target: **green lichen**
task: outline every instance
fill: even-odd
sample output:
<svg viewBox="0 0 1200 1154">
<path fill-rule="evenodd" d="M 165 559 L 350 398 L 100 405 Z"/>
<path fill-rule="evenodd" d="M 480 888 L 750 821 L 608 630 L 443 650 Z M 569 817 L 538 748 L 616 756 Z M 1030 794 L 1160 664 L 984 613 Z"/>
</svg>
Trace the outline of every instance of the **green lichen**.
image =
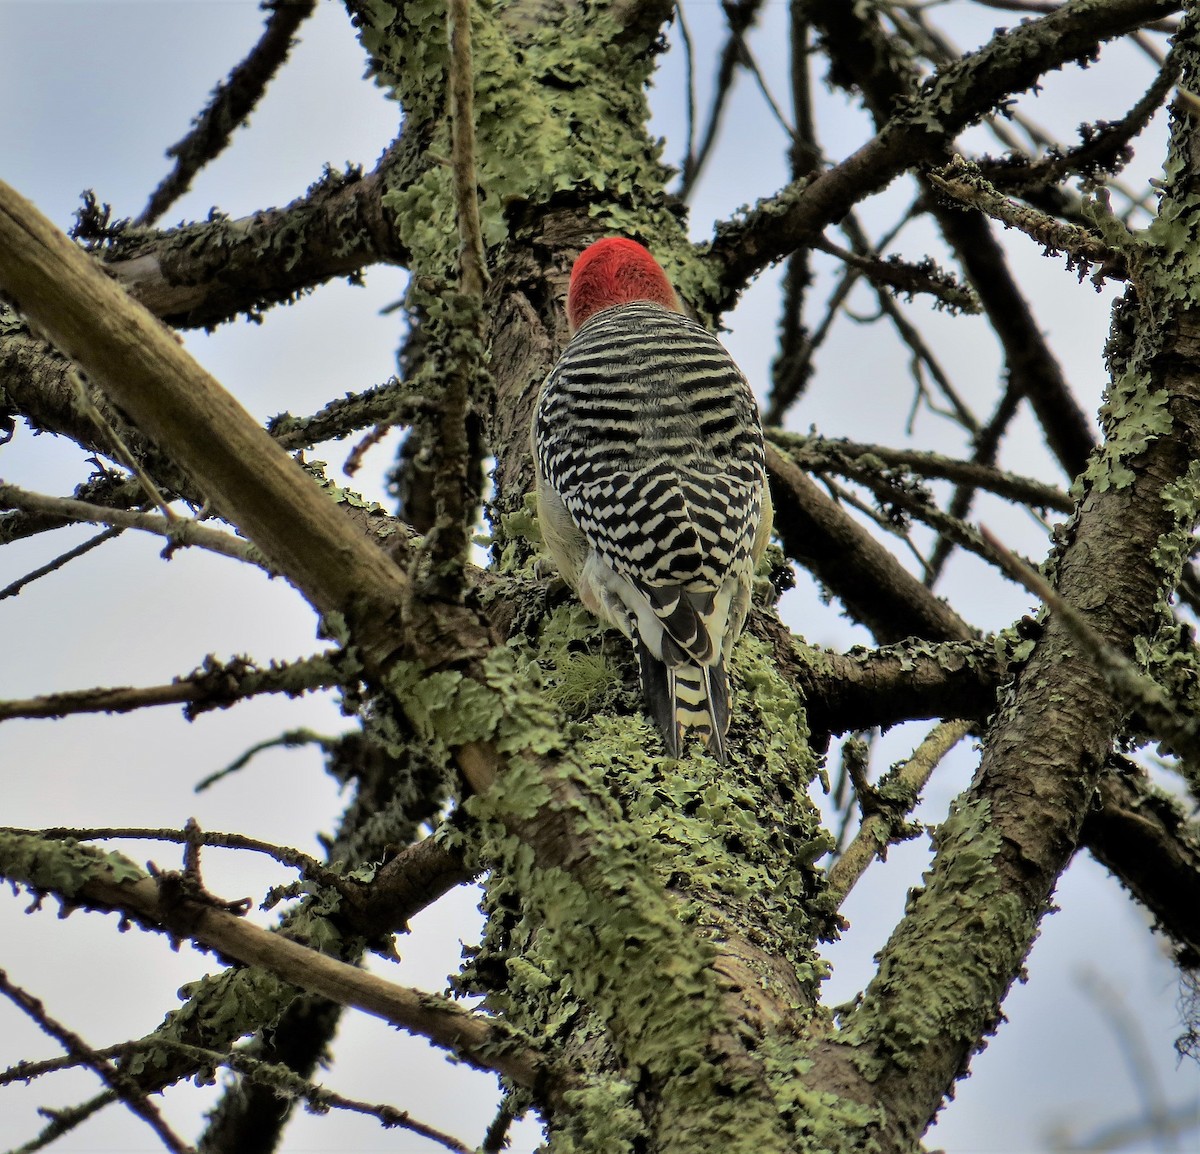
<svg viewBox="0 0 1200 1154">
<path fill-rule="evenodd" d="M 1183 475 L 1164 487 L 1161 493 L 1163 504 L 1171 516 L 1172 526 L 1159 537 L 1150 557 L 1162 579 L 1158 604 L 1159 624 L 1153 635 L 1135 638 L 1135 655 L 1139 663 L 1165 693 L 1165 704 L 1169 703 L 1181 733 L 1195 728 L 1190 719 L 1200 715 L 1200 664 L 1192 628 L 1177 619 L 1172 602 L 1172 594 L 1178 585 L 1183 568 L 1190 558 L 1194 548 L 1193 530 L 1200 513 L 1200 462 L 1191 461 Z"/>
<path fill-rule="evenodd" d="M 1169 394 L 1165 389 L 1151 389 L 1149 373 L 1132 370 L 1115 378 L 1110 385 L 1100 414 L 1106 433 L 1103 449 L 1092 456 L 1085 475 L 1097 493 L 1112 488 L 1123 488 L 1133 483 L 1136 476 L 1128 463 L 1144 452 L 1151 442 L 1171 431 L 1173 420 L 1168 408 Z"/>
<path fill-rule="evenodd" d="M 563 1098 L 567 1107 L 565 1124 L 556 1126 L 551 1136 L 551 1145 L 557 1154 L 581 1154 L 585 1151 L 610 1151 L 614 1154 L 629 1154 L 638 1149 L 637 1140 L 644 1135 L 644 1122 L 634 1103 L 633 1088 L 626 1082 L 611 1078 L 600 1080 L 580 1090 L 569 1091 Z"/>
<path fill-rule="evenodd" d="M 397 662 L 388 670 L 386 688 L 394 698 L 403 703 L 405 714 L 421 741 L 446 749 L 489 739 L 495 734 L 501 718 L 502 701 L 486 687 L 456 671 L 427 672 L 419 663 Z"/>
<path fill-rule="evenodd" d="M 1193 531 L 1200 513 L 1200 462 L 1192 460 L 1184 474 L 1164 487 L 1161 495 L 1164 506 L 1172 516 L 1172 528 L 1160 537 L 1152 553 L 1152 560 L 1164 579 L 1164 588 L 1170 590 L 1176 587 L 1184 565 L 1189 559 L 1194 548 Z"/>
<path fill-rule="evenodd" d="M 477 824 L 472 851 L 492 869 L 485 906 L 490 916 L 483 944 L 463 973 L 463 986 L 486 992 L 490 1007 L 535 1036 L 581 1047 L 617 1039 L 624 1068 L 661 1086 L 659 1138 L 678 1123 L 678 1142 L 696 1144 L 699 1125 L 707 1142 L 728 1151 L 763 1149 L 779 1131 L 778 1111 L 712 1053 L 713 1040 L 730 1029 L 712 961 L 730 935 L 746 935 L 773 958 L 784 957 L 812 997 L 825 968 L 813 949 L 815 936 L 833 933 L 833 914 L 818 914 L 820 879 L 812 863 L 831 847 L 805 790 L 817 771 L 801 705 L 774 667 L 767 647 L 747 635 L 734 654 L 735 713 L 731 764 L 723 767 L 694 746 L 682 761 L 665 758 L 659 736 L 641 714 L 633 657 L 626 640 L 603 630 L 573 599 L 543 616 L 539 630 L 489 657 L 488 685 L 503 703 L 491 740 L 510 754 L 498 788 L 465 804 Z M 629 1086 L 609 1076 L 587 1084 L 588 1115 L 610 1121 L 600 1130 L 578 1118 L 556 1120 L 555 1149 L 624 1149 L 646 1123 L 630 1106 Z M 584 857 L 564 849 L 574 867 L 549 866 L 516 831 L 529 821 L 551 822 Z M 572 721 L 552 709 L 564 697 L 579 707 Z M 756 979 L 768 988 L 779 978 L 766 966 Z"/>
<path fill-rule="evenodd" d="M 130 1059 L 130 1074 L 137 1075 L 155 1075 L 172 1082 L 184 1073 L 190 1076 L 191 1070 L 180 1071 L 176 1053 L 169 1043 L 181 1042 L 221 1052 L 234 1040 L 263 1027 L 273 1025 L 298 996 L 301 991 L 264 970 L 252 967 L 236 967 L 185 985 L 179 991 L 184 1005 L 167 1014 L 160 1026 L 145 1039 L 150 1045 Z"/>
<path fill-rule="evenodd" d="M 815 1154 L 853 1149 L 857 1153 L 868 1154 L 879 1149 L 879 1143 L 870 1133 L 885 1119 L 882 1107 L 872 1107 L 826 1092 L 812 1090 L 805 1081 L 813 1063 L 808 1056 L 809 1044 L 789 1038 L 776 1037 L 766 1040 L 761 1051 L 764 1066 L 780 1115 L 789 1123 L 795 1143 L 789 1148 L 797 1154 Z"/>
<path fill-rule="evenodd" d="M 0 878 L 15 886 L 23 886 L 38 894 L 51 892 L 66 904 L 78 897 L 87 883 L 103 877 L 119 883 L 146 880 L 146 871 L 117 852 L 106 852 L 70 839 L 50 839 L 8 831 L 0 831 Z"/>
<path fill-rule="evenodd" d="M 604 709 L 622 685 L 621 679 L 602 653 L 568 654 L 554 669 L 554 683 L 547 691 L 551 701 L 561 708 L 566 716 L 573 718 L 586 718 Z"/>
<path fill-rule="evenodd" d="M 995 861 L 1001 851 L 1001 834 L 991 818 L 990 802 L 983 798 L 955 804 L 933 838 L 939 870 L 926 874 L 926 887 L 911 894 L 905 914 L 860 1005 L 849 1014 L 837 1036 L 838 1041 L 857 1048 L 853 1062 L 864 1076 L 874 1081 L 891 1067 L 909 1068 L 923 1049 L 942 1040 L 960 1043 L 969 1049 L 977 1046 L 980 1026 L 977 1007 L 998 1004 L 1008 983 L 1008 959 L 1020 956 L 1035 933 L 1034 922 L 1016 894 L 1005 893 Z M 939 960 L 933 968 L 925 960 L 932 956 Z"/>
<path fill-rule="evenodd" d="M 477 171 L 484 242 L 492 248 L 508 239 L 507 211 L 517 202 L 543 203 L 557 194 L 587 191 L 586 201 L 602 205 L 599 223 L 610 231 L 671 234 L 681 254 L 685 246 L 678 220 L 668 211 L 661 191 L 667 174 L 659 159 L 660 145 L 644 132 L 649 113 L 643 88 L 653 66 L 650 45 L 630 44 L 625 27 L 609 15 L 607 4 L 565 7 L 551 19 L 516 28 L 521 9 L 501 3 L 473 5 L 472 36 Z M 439 0 L 406 0 L 398 5 L 370 5 L 360 23 L 360 36 L 373 61 L 376 77 L 405 108 L 408 132 L 422 134 L 425 154 L 431 158 L 449 156 L 449 125 L 443 113 L 447 83 L 446 13 Z M 426 276 L 442 282 L 456 266 L 458 242 L 449 166 L 432 162 L 387 190 L 383 199 L 411 256 L 415 284 Z"/>
</svg>

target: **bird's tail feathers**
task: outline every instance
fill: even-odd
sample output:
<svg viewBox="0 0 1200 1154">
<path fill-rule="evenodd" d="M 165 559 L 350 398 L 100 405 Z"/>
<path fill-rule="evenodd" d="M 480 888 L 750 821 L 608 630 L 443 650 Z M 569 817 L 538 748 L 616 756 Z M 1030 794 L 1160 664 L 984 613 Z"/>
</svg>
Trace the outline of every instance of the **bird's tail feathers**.
<svg viewBox="0 0 1200 1154">
<path fill-rule="evenodd" d="M 669 664 L 655 657 L 639 636 L 637 641 L 642 689 L 648 711 L 663 735 L 669 757 L 678 757 L 685 732 L 692 729 L 704 740 L 710 753 L 724 764 L 727 756 L 725 739 L 729 728 L 731 709 L 730 691 L 723 657 L 711 665 L 693 663 Z"/>
</svg>

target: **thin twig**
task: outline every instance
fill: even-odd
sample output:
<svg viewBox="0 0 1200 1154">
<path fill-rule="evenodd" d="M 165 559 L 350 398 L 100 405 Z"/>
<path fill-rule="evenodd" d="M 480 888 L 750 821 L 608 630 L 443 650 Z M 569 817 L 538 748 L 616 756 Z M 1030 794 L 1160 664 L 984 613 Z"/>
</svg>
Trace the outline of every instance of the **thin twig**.
<svg viewBox="0 0 1200 1154">
<path fill-rule="evenodd" d="M 922 397 L 931 411 L 952 420 L 974 436 L 979 430 L 978 420 L 959 394 L 949 376 L 917 328 L 904 316 L 896 302 L 878 287 L 874 285 L 881 311 L 887 315 L 900 338 L 912 353 L 910 365 L 918 391 L 913 410 Z M 923 378 L 924 372 L 928 372 L 937 387 L 950 406 L 949 410 L 940 408 L 930 399 Z"/>
<path fill-rule="evenodd" d="M 377 424 L 361 438 L 351 451 L 343 465 L 343 472 L 348 478 L 353 478 L 361 467 L 367 453 L 371 449 L 383 441 L 392 427 L 387 424 Z"/>
<path fill-rule="evenodd" d="M 892 768 L 876 786 L 870 789 L 867 798 L 859 797 L 865 812 L 857 834 L 828 872 L 827 883 L 839 906 L 873 860 L 886 855 L 887 848 L 902 830 L 906 815 L 916 803 L 922 790 L 937 766 L 950 750 L 969 733 L 975 723 L 963 720 L 943 721 L 931 731 L 908 760 Z"/>
<path fill-rule="evenodd" d="M 109 440 L 118 459 L 133 472 L 150 500 L 161 509 L 165 518 L 169 521 L 176 520 L 176 515 L 154 481 L 143 468 L 136 455 L 131 451 L 122 438 L 91 398 L 88 388 L 79 369 L 73 366 L 69 370 L 69 377 L 75 393 L 76 405 Z"/>
<path fill-rule="evenodd" d="M 433 483 L 438 519 L 430 540 L 431 578 L 434 589 L 443 597 L 453 597 L 461 587 L 462 570 L 469 548 L 468 508 L 471 503 L 471 445 L 467 426 L 472 392 L 482 370 L 483 345 L 482 299 L 489 278 L 480 217 L 475 153 L 474 86 L 471 33 L 472 0 L 449 0 L 447 14 L 450 57 L 448 77 L 451 114 L 451 162 L 459 243 L 459 289 L 452 303 L 451 323 L 454 328 L 438 427 L 439 457 Z"/>
<path fill-rule="evenodd" d="M 56 718 L 85 713 L 122 713 L 155 706 L 186 703 L 189 720 L 208 709 L 223 708 L 256 695 L 270 693 L 286 693 L 291 696 L 337 684 L 339 679 L 326 654 L 287 663 L 273 664 L 264 671 L 242 657 L 223 664 L 210 657 L 197 671 L 167 684 L 145 687 L 101 687 L 45 695 L 28 699 L 0 700 L 0 721 L 16 718 Z"/>
<path fill-rule="evenodd" d="M 317 0 L 274 0 L 263 34 L 248 55 L 215 90 L 209 103 L 196 119 L 190 132 L 167 150 L 167 155 L 177 159 L 174 167 L 153 192 L 146 207 L 134 223 L 140 226 L 150 225 L 187 191 L 195 175 L 226 148 L 235 129 L 244 123 L 263 95 L 270 81 L 283 63 L 295 42 L 293 38 L 297 29 L 315 10 Z"/>
<path fill-rule="evenodd" d="M 966 521 L 959 521 L 936 505 L 926 494 L 896 485 L 873 469 L 856 465 L 853 461 L 844 461 L 838 471 L 850 479 L 870 489 L 884 506 L 894 508 L 930 526 L 959 547 L 992 562 L 996 561 L 994 553 L 984 540 L 981 531 Z M 907 541 L 907 535 L 899 532 L 897 526 L 877 516 L 876 520 L 884 527 Z M 1000 565 L 1001 571 L 1012 578 L 1007 566 Z M 919 562 L 925 567 L 925 558 L 918 553 Z"/>
<path fill-rule="evenodd" d="M 53 827 L 42 829 L 24 829 L 12 827 L 0 827 L 0 832 L 59 840 L 69 838 L 78 841 L 134 840 L 157 841 L 185 845 L 196 845 L 260 853 L 319 882 L 336 888 L 343 879 L 341 874 L 314 858 L 291 847 L 278 845 L 241 834 L 204 830 L 193 824 L 184 829 L 137 827 Z"/>
<path fill-rule="evenodd" d="M 264 1085 L 292 1099 L 302 1101 L 315 1112 L 335 1108 L 376 1118 L 386 1128 L 401 1127 L 428 1138 L 459 1154 L 470 1154 L 469 1148 L 454 1138 L 412 1117 L 408 1112 L 386 1104 L 373 1104 L 346 1097 L 302 1077 L 286 1066 L 261 1060 L 240 1049 L 223 1052 L 160 1036 L 119 1043 L 94 1052 L 105 1060 L 119 1060 L 140 1052 L 153 1053 L 168 1049 L 192 1061 L 197 1069 L 223 1066 L 236 1072 L 248 1081 Z M 0 1086 L 17 1081 L 27 1081 L 46 1074 L 74 1068 L 84 1063 L 78 1056 L 69 1056 L 40 1062 L 23 1062 L 0 1072 Z"/>
<path fill-rule="evenodd" d="M 744 0 L 740 3 L 724 3 L 723 7 L 731 33 L 722 48 L 712 103 L 698 149 L 690 150 L 682 166 L 680 188 L 676 191 L 679 198 L 686 201 L 693 190 L 711 152 L 733 85 L 740 56 L 741 36 L 756 20 L 763 0 Z"/>
<path fill-rule="evenodd" d="M 1194 763 L 1200 762 L 1200 743 L 1193 720 L 1180 715 L 1161 686 L 1106 640 L 1091 624 L 1085 615 L 1068 602 L 1037 572 L 1015 555 L 985 527 L 980 526 L 979 535 L 995 563 L 1012 578 L 1045 603 L 1052 613 L 1057 615 L 1104 675 L 1112 690 L 1127 708 L 1138 712 L 1148 729 L 1171 747 L 1178 756 Z"/>
<path fill-rule="evenodd" d="M 789 457 L 768 442 L 765 449 L 776 513 L 775 524 L 786 553 L 809 570 L 845 604 L 847 611 L 885 644 L 912 637 L 940 640 L 970 640 L 976 635 L 970 626 L 918 581 L 879 540 L 835 502 Z"/>
<path fill-rule="evenodd" d="M 771 365 L 771 383 L 769 397 L 771 408 L 767 423 L 781 423 L 783 414 L 804 389 L 811 373 L 813 343 L 805 323 L 805 311 L 812 280 L 812 262 L 809 248 L 802 246 L 788 256 L 783 279 L 778 349 Z M 788 17 L 790 46 L 790 87 L 796 132 L 788 152 L 791 178 L 794 183 L 812 173 L 820 153 L 813 114 L 809 44 L 810 28 L 808 5 L 790 0 Z"/>
<path fill-rule="evenodd" d="M 787 411 L 801 396 L 812 372 L 813 358 L 826 339 L 852 290 L 863 274 L 858 268 L 849 265 L 844 268 L 838 284 L 829 296 L 823 318 L 807 339 L 798 345 L 794 338 L 787 362 L 783 364 L 782 357 L 773 367 L 773 381 L 763 417 L 764 425 L 780 425 Z M 865 241 L 865 233 L 851 212 L 842 225 L 856 250 L 871 251 Z M 915 206 L 910 206 L 888 232 L 881 237 L 874 249 L 880 249 L 890 245 L 913 215 Z"/>
<path fill-rule="evenodd" d="M 742 32 L 731 19 L 730 26 L 732 35 L 736 40 L 738 46 L 742 64 L 752 75 L 777 124 L 783 129 L 793 146 L 804 147 L 795 130 L 789 123 L 771 93 L 756 61 Z M 727 12 L 733 6 L 726 4 Z"/>
<path fill-rule="evenodd" d="M 686 116 L 685 157 L 680 167 L 682 171 L 686 171 L 687 165 L 694 154 L 696 119 L 696 100 L 695 65 L 693 45 L 686 18 L 683 4 L 676 0 L 675 7 L 675 22 L 679 31 L 685 71 Z"/>
<path fill-rule="evenodd" d="M 833 440 L 813 435 L 772 432 L 769 439 L 790 453 L 806 470 L 842 472 L 842 465 L 848 460 L 855 460 L 855 468 L 843 474 L 860 480 L 863 468 L 870 468 L 875 462 L 887 468 L 901 468 L 924 477 L 954 481 L 990 491 L 1006 498 L 1036 508 L 1047 508 L 1069 514 L 1075 507 L 1071 497 L 1064 491 L 1031 478 L 1009 473 L 976 460 L 968 461 L 926 451 L 899 449 L 889 446 Z"/>
<path fill-rule="evenodd" d="M 972 468 L 992 469 L 997 458 L 1001 441 L 1016 413 L 1021 400 L 1021 391 L 1010 376 L 1000 400 L 988 421 L 973 439 Z M 974 474 L 957 479 L 956 488 L 947 506 L 947 513 L 957 521 L 966 521 L 970 512 L 977 486 Z M 939 533 L 928 559 L 929 587 L 935 586 L 954 548 L 953 541 Z"/>
<path fill-rule="evenodd" d="M 81 1125 L 101 1109 L 119 1100 L 113 1092 L 107 1090 L 76 1106 L 52 1110 L 44 1109 L 40 1113 L 49 1118 L 49 1122 L 40 1133 L 28 1142 L 12 1149 L 8 1154 L 31 1154 L 44 1149 L 68 1132 Z"/>
<path fill-rule="evenodd" d="M 327 753 L 333 749 L 341 739 L 320 734 L 306 728 L 284 732 L 277 736 L 254 744 L 228 765 L 202 779 L 195 787 L 194 793 L 202 792 L 226 777 L 242 769 L 258 754 L 266 750 L 279 747 L 294 748 L 313 744 L 318 745 Z"/>
<path fill-rule="evenodd" d="M 294 1099 L 302 1100 L 315 1112 L 338 1109 L 374 1117 L 387 1129 L 400 1127 L 429 1139 L 458 1154 L 471 1154 L 470 1148 L 451 1136 L 412 1117 L 408 1112 L 386 1104 L 373 1104 L 344 1096 L 306 1079 L 282 1064 L 261 1061 L 237 1049 L 225 1054 L 165 1039 L 134 1043 L 135 1048 L 152 1050 L 160 1046 L 166 1046 L 199 1063 L 225 1066 L 249 1080 L 269 1087 Z"/>
<path fill-rule="evenodd" d="M 27 573 L 0 590 L 0 600 L 15 596 L 29 584 L 62 568 L 67 564 L 121 534 L 123 529 L 110 527 L 92 537 L 41 566 Z"/>
<path fill-rule="evenodd" d="M 1000 187 L 1022 191 L 1060 182 L 1075 174 L 1090 178 L 1102 172 L 1108 187 L 1118 187 L 1108 174 L 1117 171 L 1130 140 L 1141 132 L 1165 101 L 1178 77 L 1178 59 L 1173 53 L 1165 56 L 1153 53 L 1158 70 L 1148 89 L 1122 118 L 1115 122 L 1102 121 L 1093 127 L 1081 128 L 1082 143 L 1069 148 L 1056 147 L 1047 155 L 1024 164 L 1015 164 L 1008 161 L 997 164 L 980 164 L 981 170 Z M 1133 41 L 1148 50 L 1144 37 L 1135 34 Z M 1133 195 L 1125 190 L 1125 195 L 1133 202 Z"/>
<path fill-rule="evenodd" d="M 914 354 L 910 364 L 917 391 L 914 401 L 913 417 L 922 398 L 930 409 L 953 420 L 974 435 L 978 429 L 978 421 L 958 393 L 946 372 L 918 330 L 903 314 L 897 302 L 877 284 L 872 284 L 881 312 L 888 317 L 900 338 Z M 850 213 L 843 222 L 842 226 L 857 255 L 878 260 L 877 249 L 871 243 L 857 217 Z M 938 408 L 929 398 L 923 375 L 927 371 L 953 411 L 948 413 Z M 895 231 L 899 230 L 910 217 L 907 212 L 898 222 Z"/>
<path fill-rule="evenodd" d="M 47 1014 L 41 1002 L 9 980 L 5 971 L 0 969 L 0 992 L 6 996 L 47 1034 L 57 1040 L 69 1053 L 95 1072 L 110 1089 L 139 1117 L 153 1130 L 167 1148 L 177 1154 L 194 1154 L 194 1150 L 173 1132 L 136 1081 L 90 1047 L 82 1038 Z"/>
<path fill-rule="evenodd" d="M 168 517 L 132 511 L 113 509 L 68 498 L 56 497 L 35 493 L 10 484 L 0 483 L 0 507 L 21 509 L 80 522 L 104 524 L 119 528 L 134 528 L 162 536 L 169 541 L 168 550 L 178 547 L 194 546 L 242 561 L 246 561 L 270 570 L 258 550 L 248 541 L 203 525 L 194 519 L 181 517 L 173 513 Z"/>
<path fill-rule="evenodd" d="M 1152 1124 L 1156 1149 L 1166 1152 L 1180 1150 L 1170 1127 L 1171 1106 L 1154 1060 L 1154 1052 L 1146 1035 L 1143 1016 L 1131 1008 L 1123 991 L 1108 980 L 1103 973 L 1089 965 L 1078 975 L 1078 985 L 1093 1004 L 1097 1014 L 1112 1030 L 1140 1107 L 1138 1114 Z"/>
</svg>

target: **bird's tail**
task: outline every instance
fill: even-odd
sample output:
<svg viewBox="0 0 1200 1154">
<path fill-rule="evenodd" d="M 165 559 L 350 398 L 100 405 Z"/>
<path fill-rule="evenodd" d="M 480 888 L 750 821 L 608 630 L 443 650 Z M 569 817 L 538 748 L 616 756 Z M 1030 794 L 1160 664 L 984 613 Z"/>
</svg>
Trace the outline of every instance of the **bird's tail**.
<svg viewBox="0 0 1200 1154">
<path fill-rule="evenodd" d="M 695 730 L 704 741 L 710 753 L 724 764 L 727 755 L 725 739 L 729 728 L 731 709 L 730 691 L 723 656 L 719 656 L 713 665 L 689 663 L 671 665 L 655 657 L 639 638 L 637 642 L 642 687 L 648 711 L 663 734 L 669 756 L 678 758 L 686 730 Z"/>
</svg>

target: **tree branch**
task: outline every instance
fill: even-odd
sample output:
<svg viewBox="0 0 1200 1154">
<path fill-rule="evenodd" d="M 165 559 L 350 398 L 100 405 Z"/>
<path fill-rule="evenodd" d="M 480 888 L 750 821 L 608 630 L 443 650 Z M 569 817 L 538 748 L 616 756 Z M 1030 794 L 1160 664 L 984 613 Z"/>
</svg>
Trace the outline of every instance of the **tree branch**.
<svg viewBox="0 0 1200 1154">
<path fill-rule="evenodd" d="M 436 430 L 434 491 L 438 522 L 430 536 L 433 586 L 444 597 L 453 597 L 462 591 L 462 567 L 468 555 L 470 530 L 480 495 L 473 491 L 469 417 L 470 401 L 477 390 L 484 363 L 482 302 L 489 279 L 481 227 L 475 154 L 474 77 L 471 37 L 472 6 L 470 0 L 449 0 L 447 16 L 450 57 L 448 75 L 455 216 L 459 238 L 458 254 L 459 274 L 458 291 L 448 303 L 451 313 L 442 335 L 448 343 L 448 366 Z"/>
<path fill-rule="evenodd" d="M 182 547 L 195 546 L 224 556 L 262 566 L 262 559 L 252 544 L 231 534 L 206 526 L 192 518 L 159 516 L 155 514 L 112 509 L 67 498 L 49 496 L 31 492 L 12 485 L 0 483 L 0 509 L 15 509 L 76 522 L 103 524 L 118 528 L 132 528 L 158 535 L 168 539 L 167 551 Z"/>
<path fill-rule="evenodd" d="M 971 640 L 974 632 L 944 603 L 932 596 L 924 586 L 897 562 L 891 553 L 814 484 L 798 466 L 768 444 L 767 463 L 775 509 L 775 526 L 787 552 L 841 598 L 851 614 L 868 626 L 881 642 L 898 641 L 910 636 L 941 640 Z"/>
<path fill-rule="evenodd" d="M 28 699 L 0 701 L 0 721 L 16 718 L 58 718 L 81 713 L 123 713 L 146 707 L 170 704 L 186 704 L 188 720 L 208 710 L 224 708 L 258 694 L 283 693 L 293 698 L 309 691 L 338 684 L 341 676 L 336 669 L 336 654 L 323 654 L 293 662 L 273 663 L 265 670 L 245 658 L 236 657 L 227 662 L 218 662 L 211 654 L 197 670 L 168 684 L 148 687 L 97 688 L 55 693 Z"/>
<path fill-rule="evenodd" d="M 171 204 L 187 191 L 196 173 L 225 149 L 235 129 L 244 123 L 265 92 L 270 81 L 283 63 L 295 42 L 293 38 L 299 27 L 315 10 L 316 0 L 276 0 L 268 6 L 270 14 L 261 37 L 249 54 L 215 90 L 209 104 L 194 121 L 191 132 L 167 150 L 167 155 L 177 159 L 174 168 L 155 190 L 136 222 L 140 226 L 148 225 L 163 214 Z"/>
<path fill-rule="evenodd" d="M 716 305 L 723 310 L 755 273 L 793 250 L 843 214 L 847 206 L 880 189 L 902 171 L 934 161 L 957 134 L 1001 102 L 1033 85 L 1042 74 L 1072 60 L 1090 57 L 1100 44 L 1178 9 L 1178 0 L 1071 0 L 1053 13 L 999 33 L 978 51 L 941 70 L 930 79 L 908 109 L 891 117 L 875 137 L 846 159 L 806 184 L 792 184 L 736 221 L 718 226 L 708 258 L 726 294 Z"/>
<path fill-rule="evenodd" d="M 1007 472 L 978 461 L 967 461 L 935 453 L 792 433 L 774 432 L 770 436 L 772 442 L 784 449 L 798 465 L 812 472 L 834 472 L 857 480 L 863 468 L 903 469 L 922 477 L 966 483 L 1032 508 L 1052 509 L 1062 513 L 1071 513 L 1075 503 L 1064 491 L 1031 478 Z M 851 471 L 842 472 L 842 461 L 854 461 Z"/>
<path fill-rule="evenodd" d="M 1098 803 L 1087 811 L 1081 838 L 1094 858 L 1110 870 L 1133 897 L 1155 916 L 1159 927 L 1175 941 L 1179 965 L 1193 969 L 1200 966 L 1200 829 L 1177 801 L 1153 786 L 1143 770 L 1124 759 L 1114 759 L 1100 777 Z"/>
<path fill-rule="evenodd" d="M 876 727 L 887 728 L 905 721 L 955 717 L 984 721 L 996 708 L 996 696 L 1009 672 L 1006 661 L 998 655 L 994 641 L 959 641 L 933 642 L 913 639 L 871 650 L 856 648 L 844 654 L 814 648 L 796 640 L 783 625 L 767 614 L 754 613 L 750 627 L 772 646 L 772 659 L 802 697 L 815 746 L 822 747 L 831 735 Z"/>
<path fill-rule="evenodd" d="M 839 906 L 875 858 L 885 859 L 888 846 L 900 838 L 914 836 L 908 829 L 908 815 L 918 802 L 921 792 L 939 763 L 970 731 L 973 723 L 965 721 L 945 721 L 936 726 L 909 758 L 895 766 L 873 787 L 859 782 L 857 790 L 862 808 L 862 821 L 856 837 L 828 870 L 828 885 Z"/>
<path fill-rule="evenodd" d="M 461 847 L 452 847 L 436 836 L 429 836 L 411 845 L 383 862 L 369 882 L 359 882 L 352 878 L 343 879 L 341 886 L 344 902 L 339 914 L 360 932 L 378 935 L 388 931 L 407 932 L 409 919 L 433 903 L 450 890 L 473 880 L 480 872 L 478 867 L 468 863 Z"/>
<path fill-rule="evenodd" d="M 68 905 L 121 913 L 144 927 L 192 940 L 246 965 L 258 966 L 295 986 L 382 1019 L 429 1040 L 479 1068 L 499 1072 L 528 1089 L 538 1089 L 548 1071 L 544 1059 L 505 1024 L 465 1010 L 446 998 L 395 984 L 257 926 L 219 906 L 206 896 L 190 897 L 177 874 L 151 878 L 127 860 L 74 845 L 9 832 L 0 834 L 0 876 L 35 892 L 54 894 Z"/>
<path fill-rule="evenodd" d="M 816 1059 L 816 1085 L 835 1084 L 862 1101 L 882 1104 L 889 1118 L 877 1135 L 882 1150 L 910 1150 L 982 1039 L 998 1022 L 1001 1002 L 1024 961 L 1057 880 L 1075 850 L 1122 714 L 1121 703 L 1090 661 L 1081 658 L 1076 634 L 1059 615 L 1052 613 L 986 739 L 979 771 L 935 836 L 935 856 L 923 889 L 910 900 L 907 914 L 880 955 L 880 969 L 858 1006 Z M 1085 614 L 1093 630 L 1125 657 L 1159 627 L 1198 513 L 1191 474 L 1200 450 L 1200 326 L 1190 300 L 1178 295 L 1179 268 L 1165 270 L 1152 233 L 1143 239 L 1142 281 L 1118 311 L 1110 353 L 1113 370 L 1105 456 L 1096 460 L 1085 497 L 1057 560 L 1058 594 Z M 1168 159 L 1167 170 L 1175 175 L 1160 209 L 1173 222 L 1195 214 L 1197 172 Z M 1171 158 L 1194 147 L 1192 124 L 1176 117 Z M 1144 327 L 1135 345 L 1132 313 Z"/>
<path fill-rule="evenodd" d="M 128 229 L 102 242 L 109 271 L 149 310 L 176 328 L 213 327 L 242 314 L 257 318 L 267 309 L 338 277 L 354 277 L 367 265 L 384 262 L 406 265 L 409 251 L 396 231 L 396 218 L 384 208 L 383 198 L 393 181 L 402 181 L 414 161 L 401 136 L 366 177 L 358 168 L 343 174 L 329 168 L 305 194 L 283 207 L 232 220 L 216 213 L 212 219 L 163 232 Z"/>
<path fill-rule="evenodd" d="M 48 1034 L 60 1042 L 74 1060 L 93 1070 L 110 1089 L 139 1117 L 143 1119 L 159 1138 L 167 1149 L 177 1154 L 194 1154 L 194 1150 L 174 1133 L 138 1084 L 109 1060 L 96 1052 L 78 1035 L 53 1019 L 46 1012 L 41 1002 L 13 984 L 4 971 L 0 969 L 0 991 L 33 1020 Z"/>
<path fill-rule="evenodd" d="M 1092 282 L 1098 286 L 1106 278 L 1122 280 L 1127 276 L 1123 255 L 1097 235 L 1076 225 L 1059 221 L 1028 205 L 1021 205 L 1004 197 L 961 157 L 956 156 L 950 165 L 928 174 L 928 179 L 946 195 L 963 204 L 975 208 L 1006 226 L 1022 232 L 1041 245 L 1051 255 L 1066 253 L 1068 270 L 1075 270 L 1082 278 L 1092 265 L 1100 266 L 1092 273 Z"/>
</svg>

